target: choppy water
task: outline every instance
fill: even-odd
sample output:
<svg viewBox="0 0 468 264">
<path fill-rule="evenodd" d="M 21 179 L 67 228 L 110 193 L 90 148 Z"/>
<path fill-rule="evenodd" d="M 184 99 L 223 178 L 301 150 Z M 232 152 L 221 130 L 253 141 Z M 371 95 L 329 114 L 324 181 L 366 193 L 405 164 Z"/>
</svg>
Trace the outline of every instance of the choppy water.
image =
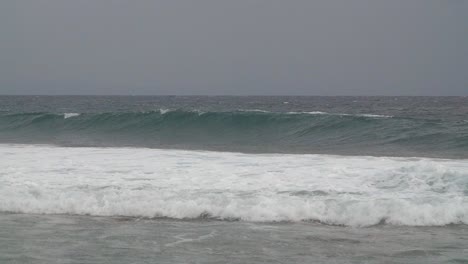
<svg viewBox="0 0 468 264">
<path fill-rule="evenodd" d="M 468 261 L 468 99 L 461 97 L 186 97 L 0 97 L 0 238 L 0 260 L 24 263 L 87 263 L 100 262 L 123 263 L 151 263 L 156 260 L 162 263 L 212 262 L 253 263 L 367 263 L 462 263 Z"/>
</svg>

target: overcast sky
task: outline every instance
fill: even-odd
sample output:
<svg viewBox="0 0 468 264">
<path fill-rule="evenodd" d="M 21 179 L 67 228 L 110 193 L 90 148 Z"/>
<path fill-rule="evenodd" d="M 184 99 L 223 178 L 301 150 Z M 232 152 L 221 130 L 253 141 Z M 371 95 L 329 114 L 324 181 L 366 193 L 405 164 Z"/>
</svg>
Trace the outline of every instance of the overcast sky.
<svg viewBox="0 0 468 264">
<path fill-rule="evenodd" d="M 0 1 L 0 94 L 55 94 L 192 95 L 445 95 L 468 95 L 468 0 L 266 0 L 98 0 L 19 0 L 15 1 Z"/>
</svg>

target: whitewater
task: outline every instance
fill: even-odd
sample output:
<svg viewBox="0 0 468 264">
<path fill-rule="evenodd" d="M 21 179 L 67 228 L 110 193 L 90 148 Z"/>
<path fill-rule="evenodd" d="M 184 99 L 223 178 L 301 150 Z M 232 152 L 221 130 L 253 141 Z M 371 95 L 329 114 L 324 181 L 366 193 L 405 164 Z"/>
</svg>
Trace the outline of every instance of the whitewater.
<svg viewBox="0 0 468 264">
<path fill-rule="evenodd" d="M 43 145 L 23 145 L 1 144 L 0 152 L 0 211 L 6 213 L 85 215 L 96 216 L 122 216 L 140 218 L 207 219 L 259 222 L 297 222 L 308 221 L 331 225 L 362 227 L 382 224 L 400 226 L 441 226 L 453 224 L 468 224 L 468 160 L 444 159 L 325 155 L 311 154 L 248 154 L 223 152 L 149 149 L 141 148 L 98 148 L 88 147 L 78 148 Z"/>
</svg>

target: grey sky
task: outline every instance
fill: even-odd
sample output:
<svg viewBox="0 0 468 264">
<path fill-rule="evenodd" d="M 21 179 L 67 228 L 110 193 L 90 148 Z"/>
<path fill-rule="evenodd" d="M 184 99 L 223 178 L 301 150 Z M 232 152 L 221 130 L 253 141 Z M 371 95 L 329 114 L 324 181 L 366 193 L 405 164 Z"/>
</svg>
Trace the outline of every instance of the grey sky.
<svg viewBox="0 0 468 264">
<path fill-rule="evenodd" d="M 0 94 L 131 94 L 286 95 L 468 95 L 468 1 L 462 0 L 303 0 L 225 0 L 139 0 L 135 1 L 121 0 L 21 0 L 0 2 Z"/>
</svg>

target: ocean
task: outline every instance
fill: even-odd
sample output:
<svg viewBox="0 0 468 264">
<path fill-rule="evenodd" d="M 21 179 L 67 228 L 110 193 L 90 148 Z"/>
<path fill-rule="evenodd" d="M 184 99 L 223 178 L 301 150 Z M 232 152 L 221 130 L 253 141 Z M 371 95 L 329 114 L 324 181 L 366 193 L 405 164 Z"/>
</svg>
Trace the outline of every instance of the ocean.
<svg viewBox="0 0 468 264">
<path fill-rule="evenodd" d="M 0 263 L 468 263 L 468 97 L 330 97 L 126 96 L 0 96 Z"/>
</svg>

